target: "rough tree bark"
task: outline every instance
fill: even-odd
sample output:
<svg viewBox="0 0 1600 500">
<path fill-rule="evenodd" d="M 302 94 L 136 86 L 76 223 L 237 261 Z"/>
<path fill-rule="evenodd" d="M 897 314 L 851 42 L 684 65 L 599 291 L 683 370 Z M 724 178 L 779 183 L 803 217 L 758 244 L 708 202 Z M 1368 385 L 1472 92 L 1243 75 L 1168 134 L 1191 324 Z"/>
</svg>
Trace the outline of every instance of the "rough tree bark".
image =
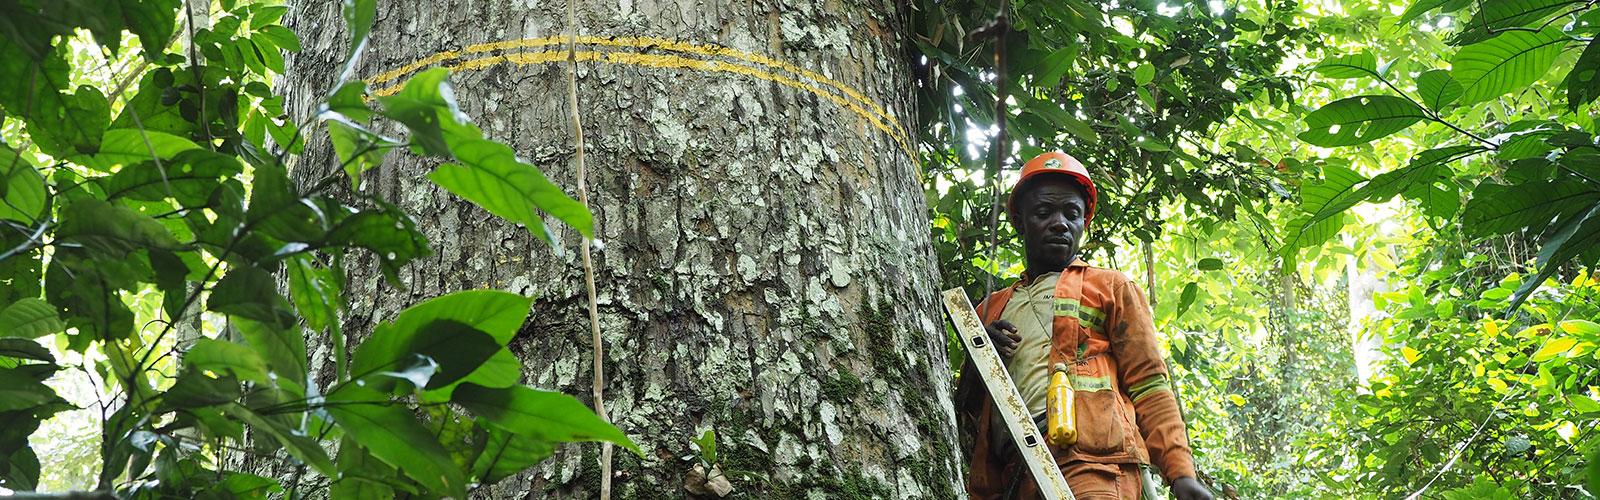
<svg viewBox="0 0 1600 500">
<path fill-rule="evenodd" d="M 902 11 L 888 0 L 577 0 L 579 34 L 598 37 L 578 46 L 598 59 L 580 62 L 579 82 L 597 234 L 605 244 L 595 257 L 606 362 L 606 397 L 612 420 L 648 451 L 643 458 L 617 453 L 615 493 L 620 497 L 682 497 L 691 439 L 707 428 L 717 431 L 721 465 L 742 497 L 953 497 L 960 482 L 943 323 L 934 298 L 938 281 L 930 246 L 926 208 L 905 128 L 914 105 Z M 490 287 L 537 297 L 529 324 L 511 346 L 525 364 L 526 382 L 590 399 L 590 345 L 575 231 L 556 228 L 563 252 L 430 184 L 422 176 L 436 164 L 397 153 L 360 188 L 396 201 L 429 235 L 435 255 L 403 272 L 404 291 L 384 284 L 372 259 L 350 262 L 350 309 L 344 329 L 358 337 L 405 306 L 448 291 Z M 491 137 L 503 140 L 573 193 L 571 122 L 565 118 L 564 46 L 549 40 L 485 47 L 473 44 L 562 36 L 566 5 L 562 2 L 456 0 L 437 2 L 382 2 L 369 46 L 356 74 L 378 89 L 404 81 L 380 76 L 447 50 L 433 65 L 459 66 L 451 80 L 464 109 Z M 346 37 L 336 1 L 302 1 L 288 21 L 307 49 L 290 59 L 284 84 L 293 118 L 308 119 L 337 77 Z M 493 496 L 593 496 L 599 480 L 598 445 L 568 446 L 536 469 L 494 487 Z M 294 172 L 297 179 L 318 179 L 337 164 L 325 137 L 315 137 Z M 326 375 L 329 345 L 315 354 Z"/>
</svg>

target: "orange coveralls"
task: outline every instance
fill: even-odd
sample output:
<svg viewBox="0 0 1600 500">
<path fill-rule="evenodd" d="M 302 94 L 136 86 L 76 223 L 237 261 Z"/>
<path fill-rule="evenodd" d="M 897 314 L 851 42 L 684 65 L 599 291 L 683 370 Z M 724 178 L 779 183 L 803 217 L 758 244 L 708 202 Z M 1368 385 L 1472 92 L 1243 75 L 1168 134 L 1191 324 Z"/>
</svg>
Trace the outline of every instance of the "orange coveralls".
<svg viewBox="0 0 1600 500">
<path fill-rule="evenodd" d="M 1081 499 L 1138 499 L 1140 491 L 1139 464 L 1155 464 L 1169 483 L 1180 477 L 1195 477 L 1191 450 L 1160 352 L 1148 303 L 1142 291 L 1123 272 L 1090 266 L 1078 259 L 1063 271 L 1055 289 L 1050 363 L 1067 362 L 1074 389 L 1078 436 L 1077 445 L 1051 450 L 1075 495 Z M 995 410 L 986 390 L 969 362 L 963 368 L 957 395 L 957 412 L 971 459 L 967 487 L 971 498 L 998 499 L 1010 492 L 1016 498 L 1037 498 L 1037 488 L 1013 448 L 996 447 L 991 432 Z M 989 296 L 976 309 L 986 325 L 998 319 L 1014 292 L 1030 280 L 1025 276 L 1016 283 Z"/>
</svg>

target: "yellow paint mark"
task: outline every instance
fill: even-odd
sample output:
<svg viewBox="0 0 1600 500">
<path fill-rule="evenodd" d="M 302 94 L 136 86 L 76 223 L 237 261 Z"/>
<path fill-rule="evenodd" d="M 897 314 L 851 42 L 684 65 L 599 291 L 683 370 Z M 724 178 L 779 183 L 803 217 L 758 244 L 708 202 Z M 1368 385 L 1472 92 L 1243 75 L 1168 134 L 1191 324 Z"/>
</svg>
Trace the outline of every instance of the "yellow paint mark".
<svg viewBox="0 0 1600 500">
<path fill-rule="evenodd" d="M 752 67 L 716 60 L 702 60 L 664 54 L 606 53 L 591 51 L 581 51 L 574 53 L 577 60 L 671 69 L 688 69 L 739 74 L 769 81 L 808 92 L 828 100 L 855 113 L 886 134 L 910 157 L 915 159 L 916 155 L 907 142 L 879 117 L 856 103 L 820 88 L 812 84 Z M 478 70 L 505 63 L 521 65 L 535 65 L 565 61 L 569 55 L 564 50 L 548 50 L 481 57 L 457 62 L 446 67 L 458 72 Z M 404 82 L 372 90 L 374 96 L 392 95 L 403 88 Z"/>
<path fill-rule="evenodd" d="M 453 59 L 460 56 L 454 51 L 443 51 L 393 70 L 382 73 L 367 80 L 369 84 L 374 85 L 396 79 L 404 75 L 449 59 Z"/>
<path fill-rule="evenodd" d="M 788 72 L 832 88 L 855 100 L 851 109 L 869 115 L 868 119 L 885 132 L 914 158 L 905 130 L 884 107 L 869 99 L 857 90 L 819 74 L 770 57 L 717 45 L 699 44 L 654 37 L 622 37 L 610 38 L 591 36 L 578 36 L 576 42 L 587 45 L 628 48 L 643 50 L 657 49 L 666 51 L 693 54 L 708 57 L 727 57 Z M 497 51 L 546 47 L 564 44 L 568 38 L 564 36 L 546 37 L 480 43 L 467 46 L 461 53 L 445 51 L 370 78 L 368 82 L 374 85 L 385 83 L 427 66 L 466 55 Z M 510 61 L 509 58 L 473 63 L 471 70 Z M 834 101 L 838 101 L 816 90 L 814 85 L 806 90 Z M 718 69 L 686 66 L 679 66 L 689 69 Z"/>
</svg>

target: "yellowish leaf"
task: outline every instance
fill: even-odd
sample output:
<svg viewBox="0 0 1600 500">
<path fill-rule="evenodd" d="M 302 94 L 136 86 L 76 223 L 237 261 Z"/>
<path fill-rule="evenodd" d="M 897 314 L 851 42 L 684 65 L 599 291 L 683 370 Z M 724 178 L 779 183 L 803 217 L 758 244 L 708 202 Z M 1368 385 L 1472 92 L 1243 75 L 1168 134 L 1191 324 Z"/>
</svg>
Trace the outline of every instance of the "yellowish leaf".
<svg viewBox="0 0 1600 500">
<path fill-rule="evenodd" d="M 1401 351 L 1408 364 L 1414 364 L 1420 357 L 1420 352 L 1410 347 L 1402 347 Z"/>
<path fill-rule="evenodd" d="M 1509 386 L 1504 381 L 1499 378 L 1491 378 L 1487 380 L 1487 384 L 1497 392 L 1502 394 L 1506 392 Z"/>
<path fill-rule="evenodd" d="M 1568 337 L 1563 337 L 1550 340 L 1529 359 L 1535 362 L 1540 362 L 1545 361 L 1566 353 L 1577 343 L 1576 339 Z"/>
<path fill-rule="evenodd" d="M 1242 397 L 1237 394 L 1230 394 L 1228 397 L 1231 402 L 1238 406 L 1242 406 L 1246 404 L 1246 399 Z"/>
<path fill-rule="evenodd" d="M 1567 320 L 1559 323 L 1562 330 L 1570 334 L 1581 335 L 1600 335 L 1600 324 L 1585 320 Z"/>
<path fill-rule="evenodd" d="M 1486 335 L 1490 338 L 1494 338 L 1498 336 L 1500 332 L 1500 329 L 1497 321 L 1491 318 L 1485 320 L 1483 328 Z"/>
</svg>

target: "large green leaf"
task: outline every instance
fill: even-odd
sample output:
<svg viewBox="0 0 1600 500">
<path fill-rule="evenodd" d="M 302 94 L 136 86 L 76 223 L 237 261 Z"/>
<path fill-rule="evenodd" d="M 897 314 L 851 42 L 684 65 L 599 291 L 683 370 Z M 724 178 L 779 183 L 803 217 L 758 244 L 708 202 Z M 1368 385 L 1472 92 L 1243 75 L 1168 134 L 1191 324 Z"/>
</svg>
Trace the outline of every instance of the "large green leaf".
<svg viewBox="0 0 1600 500">
<path fill-rule="evenodd" d="M 35 338 L 61 331 L 64 327 L 57 313 L 56 308 L 43 300 L 35 298 L 23 298 L 0 310 L 0 337 L 8 337 Z"/>
<path fill-rule="evenodd" d="M 1363 51 L 1356 53 L 1330 57 L 1323 60 L 1313 67 L 1312 71 L 1316 72 L 1327 78 L 1344 79 L 1351 78 L 1374 77 L 1379 76 L 1376 57 L 1371 52 Z"/>
<path fill-rule="evenodd" d="M 1555 232 L 1543 241 L 1538 257 L 1538 271 L 1535 276 L 1525 279 L 1512 298 L 1507 308 L 1507 315 L 1514 313 L 1519 306 L 1524 301 L 1565 263 L 1575 257 L 1600 245 L 1600 202 L 1596 204 L 1580 216 L 1569 216 L 1559 222 Z M 1585 262 L 1584 265 L 1593 265 L 1593 262 Z"/>
<path fill-rule="evenodd" d="M 601 419 L 585 405 L 571 396 L 557 392 L 536 390 L 523 386 L 495 389 L 468 383 L 462 385 L 455 390 L 452 401 L 467 408 L 477 415 L 504 429 L 520 435 L 535 436 L 551 441 L 563 442 L 582 441 L 601 441 L 612 442 L 642 455 L 642 451 L 628 437 L 615 427 Z"/>
<path fill-rule="evenodd" d="M 1449 3 L 1450 0 L 1413 0 L 1397 21 L 1398 24 L 1403 24 L 1419 17 L 1434 9 Z"/>
<path fill-rule="evenodd" d="M 120 128 L 105 131 L 98 153 L 81 160 L 84 165 L 103 171 L 108 171 L 117 165 L 131 165 L 158 158 L 162 160 L 169 160 L 182 152 L 199 148 L 197 144 L 187 139 L 166 133 L 150 130 Z"/>
<path fill-rule="evenodd" d="M 296 389 L 302 389 L 305 385 L 307 373 L 307 351 L 305 338 L 302 329 L 295 325 L 282 328 L 246 319 L 234 318 L 233 324 L 265 365 L 266 369 L 276 376 L 276 380 L 280 382 L 286 380 L 294 383 Z"/>
<path fill-rule="evenodd" d="M 452 460 L 449 453 L 427 429 L 419 423 L 407 406 L 391 403 L 385 394 L 354 384 L 347 384 L 328 394 L 328 403 L 325 408 L 347 435 L 380 460 L 397 468 L 433 493 L 447 495 L 457 498 L 466 498 L 466 486 L 465 474 Z"/>
<path fill-rule="evenodd" d="M 177 17 L 177 10 L 182 0 L 118 0 L 123 22 L 129 31 L 137 36 L 141 43 L 143 56 L 153 62 L 159 62 L 167 45 L 173 38 Z"/>
<path fill-rule="evenodd" d="M 65 157 L 82 154 L 93 154 L 102 147 L 101 133 L 105 130 L 110 121 L 108 105 L 105 96 L 91 86 L 80 86 L 75 94 L 56 94 L 48 92 L 34 100 L 33 107 L 27 115 L 30 136 L 42 151 L 57 157 Z"/>
<path fill-rule="evenodd" d="M 1576 111 L 1582 104 L 1590 102 L 1600 96 L 1600 83 L 1596 77 L 1600 72 L 1600 43 L 1591 40 L 1582 53 L 1564 81 L 1567 91 L 1569 111 Z"/>
<path fill-rule="evenodd" d="M 46 186 L 45 179 L 34 166 L 9 147 L 0 144 L 0 219 L 15 221 L 32 225 L 46 208 Z"/>
<path fill-rule="evenodd" d="M 482 483 L 491 484 L 521 471 L 544 460 L 554 452 L 555 443 L 535 436 L 516 434 L 495 426 L 489 426 L 487 441 L 484 449 L 478 456 L 472 467 L 472 474 Z"/>
<path fill-rule="evenodd" d="M 241 405 L 230 405 L 223 407 L 223 412 L 233 419 L 242 421 L 259 431 L 270 435 L 292 455 L 326 477 L 336 477 L 336 470 L 331 459 L 317 442 L 304 434 L 284 426 L 272 418 L 267 417 Z"/>
<path fill-rule="evenodd" d="M 334 271 L 317 265 L 311 257 L 306 255 L 297 255 L 285 260 L 286 273 L 288 277 L 291 300 L 306 322 L 308 328 L 315 332 L 324 332 L 333 327 L 338 326 L 339 312 L 343 306 L 343 298 L 342 287 Z"/>
<path fill-rule="evenodd" d="M 102 178 L 102 186 L 109 199 L 122 197 L 145 201 L 158 201 L 171 197 L 184 207 L 199 208 L 208 205 L 212 194 L 228 179 L 239 174 L 243 170 L 237 158 L 202 149 L 192 149 L 176 154 L 170 161 L 162 163 L 148 162 L 127 165 L 113 175 Z"/>
<path fill-rule="evenodd" d="M 1557 28 L 1548 28 L 1540 32 L 1520 31 L 1509 31 L 1484 41 L 1464 47 L 1453 56 L 1451 75 L 1463 88 L 1461 104 L 1468 105 L 1489 100 L 1526 87 L 1539 79 L 1551 68 L 1562 47 L 1569 39 Z"/>
<path fill-rule="evenodd" d="M 0 357 L 16 360 L 30 360 L 53 364 L 56 360 L 49 350 L 34 340 L 23 338 L 0 338 Z"/>
<path fill-rule="evenodd" d="M 1560 215 L 1589 207 L 1600 201 L 1600 191 L 1581 182 L 1565 181 L 1539 181 L 1516 185 L 1505 185 L 1485 183 L 1479 185 L 1464 209 L 1462 216 L 1462 228 L 1468 235 L 1481 237 L 1508 233 L 1525 229 L 1540 231 Z"/>
<path fill-rule="evenodd" d="M 294 317 L 283 298 L 276 291 L 276 282 L 271 273 L 254 266 L 242 266 L 230 270 L 212 289 L 206 304 L 208 310 L 219 312 L 266 323 L 274 328 L 288 328 L 294 325 Z"/>
<path fill-rule="evenodd" d="M 210 338 L 201 338 L 182 356 L 183 363 L 191 369 L 211 372 L 218 374 L 230 374 L 241 379 L 265 384 L 269 382 L 269 369 L 266 363 L 257 352 L 248 346 Z"/>
<path fill-rule="evenodd" d="M 1402 130 L 1427 117 L 1426 112 L 1410 101 L 1400 97 L 1377 95 L 1366 95 L 1341 99 L 1328 104 L 1307 115 L 1304 120 L 1309 129 L 1297 137 L 1314 145 L 1325 147 L 1349 146 L 1366 143 Z"/>
<path fill-rule="evenodd" d="M 0 369 L 0 412 L 4 412 L 29 409 L 48 404 L 57 403 L 62 401 L 53 390 L 31 375 L 12 369 Z"/>
<path fill-rule="evenodd" d="M 414 259 L 432 254 L 425 236 L 415 227 L 415 223 L 408 215 L 391 205 L 382 202 L 379 208 L 366 210 L 340 220 L 326 235 L 322 246 L 367 248 L 377 255 L 380 267 L 389 281 L 398 284 L 398 270 Z"/>
<path fill-rule="evenodd" d="M 1581 4 L 1584 0 L 1494 0 L 1477 3 L 1480 7 L 1468 21 L 1461 25 L 1462 29 L 1449 40 L 1454 45 L 1464 45 L 1479 42 L 1494 36 L 1509 28 L 1523 27 L 1535 22 L 1541 21 L 1552 15 L 1562 11 L 1569 5 Z"/>
<path fill-rule="evenodd" d="M 353 73 L 357 63 L 360 52 L 364 50 L 372 27 L 376 17 L 376 8 L 377 0 L 341 0 L 341 12 L 345 21 L 345 25 L 351 36 L 350 46 L 346 53 L 343 68 L 340 74 L 340 81 L 348 80 Z"/>
<path fill-rule="evenodd" d="M 160 222 L 129 207 L 89 198 L 74 201 L 63 210 L 62 221 L 56 233 L 57 243 L 75 245 L 110 258 L 125 258 L 128 253 L 143 248 L 157 248 L 167 250 L 177 250 L 181 245 Z"/>
<path fill-rule="evenodd" d="M 351 367 L 352 373 L 358 377 L 384 370 L 396 369 L 419 353 L 441 353 L 454 342 L 472 342 L 502 347 L 514 336 L 528 314 L 532 299 L 501 291 L 479 290 L 450 293 L 427 301 L 404 310 L 393 320 L 379 325 L 370 337 L 357 348 Z M 481 359 L 471 356 L 480 364 L 493 352 Z"/>
<path fill-rule="evenodd" d="M 1452 103 L 1462 95 L 1463 91 L 1462 86 L 1452 78 L 1449 71 L 1436 69 L 1425 72 L 1416 77 L 1417 93 L 1420 100 L 1427 107 L 1436 111 L 1440 110 L 1445 106 Z"/>
<path fill-rule="evenodd" d="M 570 197 L 546 178 L 538 168 L 518 160 L 510 148 L 497 142 L 479 139 L 451 141 L 451 151 L 461 163 L 441 165 L 428 176 L 434 183 L 498 216 L 523 225 L 535 236 L 548 241 L 550 237 L 535 207 L 550 213 L 576 229 L 585 236 L 593 237 L 592 216 L 587 208 Z"/>
</svg>

